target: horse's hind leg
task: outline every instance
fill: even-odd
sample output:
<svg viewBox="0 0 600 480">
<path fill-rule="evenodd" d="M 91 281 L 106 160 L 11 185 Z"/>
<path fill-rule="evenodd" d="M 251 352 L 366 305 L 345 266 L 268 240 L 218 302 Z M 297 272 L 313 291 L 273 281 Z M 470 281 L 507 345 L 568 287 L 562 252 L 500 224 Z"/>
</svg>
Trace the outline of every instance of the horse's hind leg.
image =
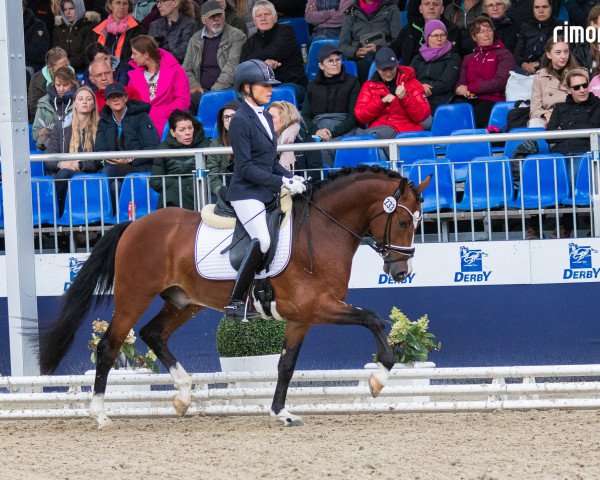
<svg viewBox="0 0 600 480">
<path fill-rule="evenodd" d="M 191 388 L 192 382 L 191 377 L 178 362 L 168 347 L 167 342 L 173 332 L 205 307 L 197 305 L 178 306 L 167 298 L 162 309 L 151 321 L 140 330 L 140 336 L 171 374 L 178 392 L 173 399 L 173 405 L 178 415 L 184 415 L 191 403 Z"/>
<path fill-rule="evenodd" d="M 150 303 L 151 299 L 135 302 L 130 298 L 125 307 L 122 307 L 123 303 L 115 300 L 115 312 L 108 329 L 100 341 L 97 347 L 97 361 L 96 372 L 93 396 L 90 406 L 90 414 L 98 423 L 98 428 L 103 429 L 110 426 L 111 422 L 106 413 L 104 405 L 104 397 L 106 389 L 108 375 L 115 362 L 121 347 L 125 340 L 130 330 Z"/>
</svg>

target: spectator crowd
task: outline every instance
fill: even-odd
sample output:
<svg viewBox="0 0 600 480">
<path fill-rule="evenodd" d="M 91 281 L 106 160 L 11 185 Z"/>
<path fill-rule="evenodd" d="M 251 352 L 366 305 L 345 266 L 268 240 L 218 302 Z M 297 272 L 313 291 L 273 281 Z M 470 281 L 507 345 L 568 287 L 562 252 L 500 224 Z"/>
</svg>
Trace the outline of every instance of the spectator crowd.
<svg viewBox="0 0 600 480">
<path fill-rule="evenodd" d="M 197 115 L 201 98 L 209 92 L 232 90 L 235 67 L 247 59 L 261 59 L 274 70 L 277 81 L 293 90 L 297 104 L 283 101 L 269 105 L 279 144 L 338 140 L 348 135 L 373 134 L 380 138 L 393 138 L 399 133 L 431 129 L 434 112 L 440 105 L 466 102 L 473 106 L 477 128 L 486 128 L 494 104 L 505 100 L 508 78 L 515 73 L 531 79 L 529 127 L 565 128 L 600 127 L 596 94 L 600 95 L 600 49 L 597 43 L 573 45 L 552 37 L 561 11 L 573 25 L 600 27 L 600 6 L 591 1 L 566 0 L 440 0 L 23 0 L 29 118 L 37 148 L 48 152 L 123 151 L 122 157 L 96 162 L 60 162 L 45 165 L 47 173 L 64 180 L 79 172 L 103 172 L 114 178 L 133 172 L 151 172 L 155 175 L 186 174 L 194 169 L 193 157 L 149 160 L 128 158 L 127 151 L 230 145 L 228 127 L 240 104 L 236 99 L 218 107 L 216 128 L 207 134 Z M 332 151 L 302 151 L 281 153 L 280 163 L 287 169 L 318 169 L 333 163 Z M 192 185 L 154 181 L 151 185 L 162 193 L 170 205 L 183 194 L 184 206 L 193 205 Z M 211 155 L 207 167 L 215 174 L 233 171 L 233 155 Z M 318 72 L 309 82 L 305 56 L 314 42 L 333 38 L 316 52 Z M 290 25 L 278 20 L 288 17 L 305 19 L 310 35 L 303 45 Z M 565 152 L 590 146 L 558 142 L 557 151 Z M 217 174 L 210 182 L 214 193 L 223 185 Z M 355 76 L 347 70 L 348 61 L 356 64 Z M 61 210 L 64 204 L 64 191 L 57 191 Z"/>
</svg>

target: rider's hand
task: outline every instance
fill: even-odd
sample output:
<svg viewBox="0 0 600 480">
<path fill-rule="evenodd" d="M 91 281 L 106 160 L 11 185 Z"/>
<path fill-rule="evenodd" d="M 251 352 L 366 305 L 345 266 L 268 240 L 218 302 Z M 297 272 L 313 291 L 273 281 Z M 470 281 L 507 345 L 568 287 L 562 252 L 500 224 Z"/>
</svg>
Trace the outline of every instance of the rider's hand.
<svg viewBox="0 0 600 480">
<path fill-rule="evenodd" d="M 306 181 L 306 180 L 303 176 L 293 175 L 292 179 L 293 181 L 297 181 L 303 183 L 307 182 Z"/>
<path fill-rule="evenodd" d="M 306 191 L 306 186 L 303 182 L 296 180 L 293 178 L 282 177 L 282 187 L 288 190 L 293 195 L 303 193 Z"/>
</svg>

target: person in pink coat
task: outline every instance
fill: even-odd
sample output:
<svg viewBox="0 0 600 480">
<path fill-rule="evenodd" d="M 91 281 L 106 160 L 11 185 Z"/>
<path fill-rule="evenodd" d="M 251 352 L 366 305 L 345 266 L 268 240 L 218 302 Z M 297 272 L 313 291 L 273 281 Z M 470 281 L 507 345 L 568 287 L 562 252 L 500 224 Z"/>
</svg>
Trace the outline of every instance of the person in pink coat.
<svg viewBox="0 0 600 480">
<path fill-rule="evenodd" d="M 128 74 L 130 78 L 128 86 L 140 92 L 141 100 L 151 104 L 149 115 L 157 130 L 160 137 L 170 115 L 175 109 L 186 110 L 190 107 L 190 93 L 189 82 L 185 71 L 172 54 L 159 48 L 153 37 L 141 35 L 132 40 L 132 60 L 130 64 L 133 68 Z"/>
</svg>

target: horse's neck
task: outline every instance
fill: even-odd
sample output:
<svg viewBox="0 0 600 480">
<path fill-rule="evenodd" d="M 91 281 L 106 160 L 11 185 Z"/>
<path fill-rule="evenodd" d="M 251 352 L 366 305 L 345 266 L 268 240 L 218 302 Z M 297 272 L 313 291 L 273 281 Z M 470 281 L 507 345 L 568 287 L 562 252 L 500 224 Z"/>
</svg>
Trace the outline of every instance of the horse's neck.
<svg viewBox="0 0 600 480">
<path fill-rule="evenodd" d="M 369 208 L 376 202 L 376 198 L 381 196 L 381 183 L 370 182 L 366 180 L 361 181 L 352 181 L 342 190 L 335 192 L 323 192 L 316 202 L 318 206 L 328 213 L 334 218 L 360 236 L 368 229 Z"/>
</svg>

